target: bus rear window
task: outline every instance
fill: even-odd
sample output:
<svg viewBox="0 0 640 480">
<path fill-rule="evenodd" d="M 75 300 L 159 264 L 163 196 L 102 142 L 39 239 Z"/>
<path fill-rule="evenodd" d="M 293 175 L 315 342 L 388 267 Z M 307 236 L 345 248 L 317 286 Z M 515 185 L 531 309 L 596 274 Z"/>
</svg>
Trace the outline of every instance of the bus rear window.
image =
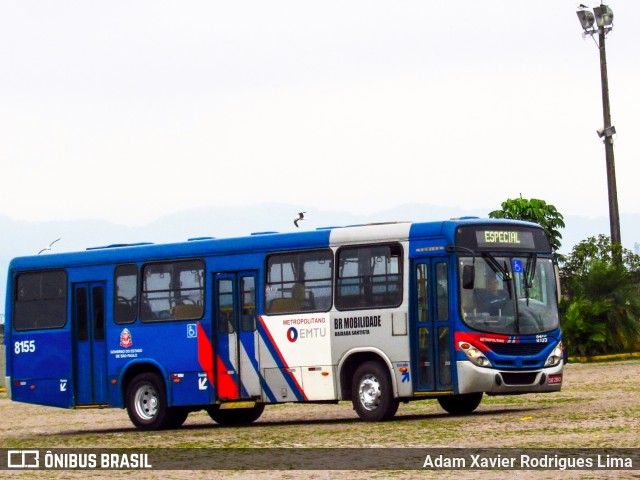
<svg viewBox="0 0 640 480">
<path fill-rule="evenodd" d="M 67 276 L 65 271 L 47 271 L 45 272 L 36 272 L 24 273 L 17 275 L 14 294 L 14 305 L 13 326 L 17 331 L 60 328 L 66 324 L 67 304 Z"/>
</svg>

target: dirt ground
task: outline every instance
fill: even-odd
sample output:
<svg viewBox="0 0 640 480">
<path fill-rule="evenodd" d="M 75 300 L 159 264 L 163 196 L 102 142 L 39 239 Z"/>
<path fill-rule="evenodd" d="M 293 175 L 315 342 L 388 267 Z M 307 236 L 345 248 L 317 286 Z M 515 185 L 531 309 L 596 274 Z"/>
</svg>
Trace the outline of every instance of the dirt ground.
<svg viewBox="0 0 640 480">
<path fill-rule="evenodd" d="M 254 425 L 242 427 L 222 427 L 212 422 L 204 412 L 192 413 L 180 430 L 143 433 L 133 428 L 124 410 L 67 410 L 14 403 L 8 400 L 5 394 L 0 395 L 0 417 L 5 428 L 0 433 L 0 447 L 14 449 L 37 448 L 211 448 L 289 448 L 303 455 L 313 455 L 313 448 L 493 448 L 552 449 L 575 448 L 640 448 L 640 360 L 566 365 L 563 389 L 559 393 L 484 398 L 474 415 L 456 417 L 445 414 L 434 400 L 402 404 L 394 421 L 373 424 L 360 421 L 348 402 L 335 405 L 304 405 L 292 404 L 268 406 L 263 415 Z M 223 471 L 208 470 L 195 472 L 174 470 L 142 472 L 102 471 L 26 472 L 0 471 L 0 476 L 27 478 L 164 478 L 168 479 L 215 478 L 321 479 L 328 478 L 511 478 L 515 475 L 521 478 L 640 478 L 640 471 L 518 471 L 438 471 L 416 470 L 372 471 L 315 470 Z"/>
</svg>

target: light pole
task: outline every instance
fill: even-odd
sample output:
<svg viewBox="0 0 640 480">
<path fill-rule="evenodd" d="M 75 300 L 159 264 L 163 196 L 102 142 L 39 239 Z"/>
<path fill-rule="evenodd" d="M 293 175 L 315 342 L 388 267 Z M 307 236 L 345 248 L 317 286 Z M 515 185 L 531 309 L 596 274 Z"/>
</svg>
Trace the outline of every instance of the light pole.
<svg viewBox="0 0 640 480">
<path fill-rule="evenodd" d="M 603 139 L 605 150 L 608 191 L 610 226 L 612 247 L 616 244 L 621 245 L 620 223 L 617 196 L 613 142 L 613 136 L 616 132 L 615 127 L 611 125 L 611 120 L 607 71 L 605 41 L 606 34 L 612 30 L 613 13 L 610 7 L 602 4 L 594 8 L 592 13 L 583 4 L 577 14 L 584 32 L 584 36 L 589 35 L 593 38 L 594 34 L 598 34 L 598 44 L 600 55 L 600 61 L 603 113 L 604 124 L 603 128 L 597 131 L 599 137 Z M 621 261 L 621 250 L 620 255 L 617 259 Z"/>
</svg>

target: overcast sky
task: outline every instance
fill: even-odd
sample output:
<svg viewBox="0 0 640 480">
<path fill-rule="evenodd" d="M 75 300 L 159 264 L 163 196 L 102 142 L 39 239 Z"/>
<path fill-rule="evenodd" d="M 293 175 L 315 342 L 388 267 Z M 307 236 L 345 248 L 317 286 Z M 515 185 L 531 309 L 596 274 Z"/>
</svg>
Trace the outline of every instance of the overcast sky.
<svg viewBox="0 0 640 480">
<path fill-rule="evenodd" d="M 103 219 L 129 225 L 143 225 L 167 213 L 198 207 L 279 202 L 298 204 L 303 208 L 369 213 L 410 202 L 493 210 L 508 197 L 543 198 L 565 214 L 608 215 L 604 149 L 595 131 L 603 125 L 598 50 L 592 39 L 583 39 L 575 11 L 577 2 L 564 0 L 524 1 L 327 0 L 253 1 L 19 1 L 0 2 L 0 160 L 1 164 L 0 215 L 22 220 Z M 615 14 L 614 31 L 606 38 L 609 73 L 620 212 L 640 213 L 638 182 L 640 116 L 640 60 L 637 21 L 640 16 L 640 1 L 616 0 L 609 3 Z"/>
</svg>

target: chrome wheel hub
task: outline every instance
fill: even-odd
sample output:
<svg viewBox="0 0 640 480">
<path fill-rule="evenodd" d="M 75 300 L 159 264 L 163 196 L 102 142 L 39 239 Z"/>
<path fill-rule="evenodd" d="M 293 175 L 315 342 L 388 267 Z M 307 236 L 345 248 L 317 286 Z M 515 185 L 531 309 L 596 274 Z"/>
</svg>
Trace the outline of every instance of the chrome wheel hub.
<svg viewBox="0 0 640 480">
<path fill-rule="evenodd" d="M 376 377 L 372 375 L 365 375 L 362 379 L 359 386 L 359 398 L 362 405 L 366 410 L 371 411 L 375 410 L 379 406 L 381 395 L 380 383 Z"/>
</svg>

